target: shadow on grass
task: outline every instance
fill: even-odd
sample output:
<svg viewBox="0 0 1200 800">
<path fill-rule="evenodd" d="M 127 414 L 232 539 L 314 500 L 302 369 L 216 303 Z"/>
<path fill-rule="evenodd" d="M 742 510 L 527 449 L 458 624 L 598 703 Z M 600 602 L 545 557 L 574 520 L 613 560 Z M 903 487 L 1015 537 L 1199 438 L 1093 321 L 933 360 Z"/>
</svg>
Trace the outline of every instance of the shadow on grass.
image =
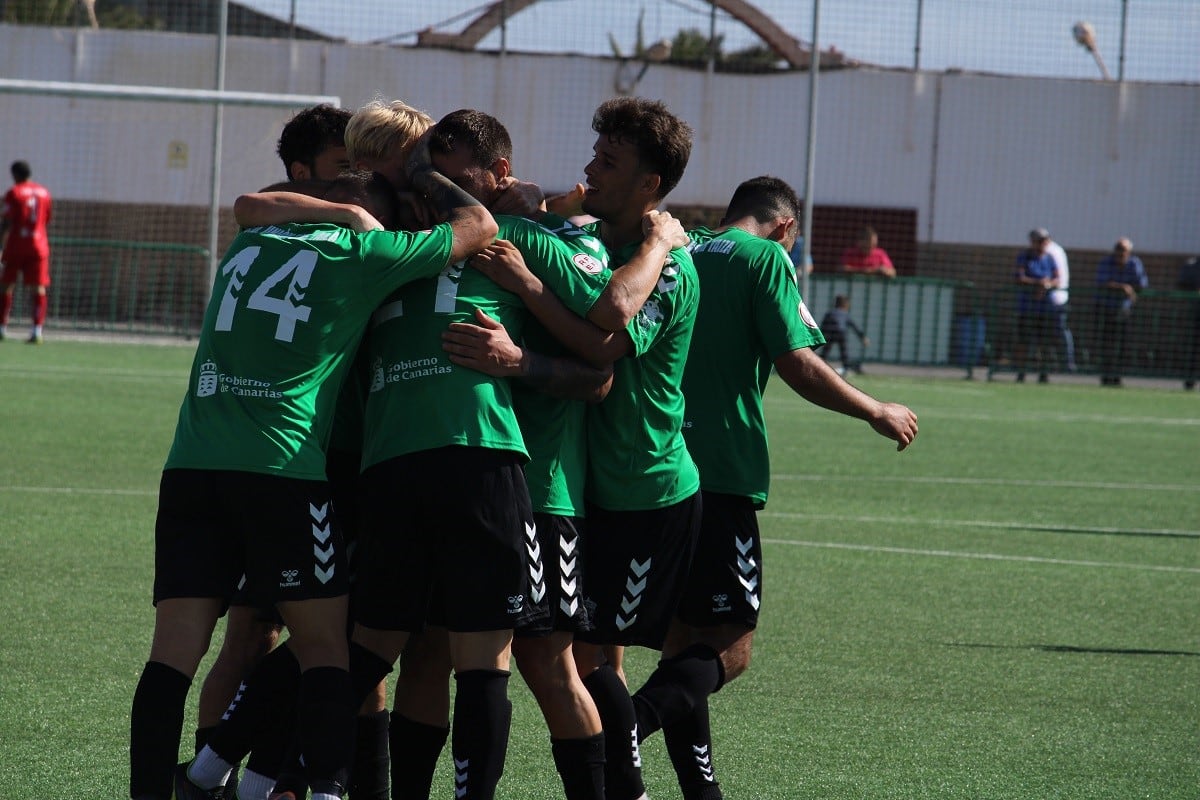
<svg viewBox="0 0 1200 800">
<path fill-rule="evenodd" d="M 952 647 L 1017 650 L 1037 650 L 1046 652 L 1134 655 L 1179 656 L 1200 657 L 1200 652 L 1133 648 L 1119 648 L 1085 647 L 1066 645 L 1032 644 L 1022 645 L 1011 645 L 976 643 L 948 642 L 943 645 Z"/>
</svg>

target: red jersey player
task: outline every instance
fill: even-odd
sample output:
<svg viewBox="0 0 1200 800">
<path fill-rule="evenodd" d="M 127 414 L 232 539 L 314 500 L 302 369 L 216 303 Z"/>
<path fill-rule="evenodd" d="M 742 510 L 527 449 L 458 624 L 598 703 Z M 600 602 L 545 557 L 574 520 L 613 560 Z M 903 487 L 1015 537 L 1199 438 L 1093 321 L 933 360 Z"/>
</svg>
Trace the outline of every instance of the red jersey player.
<svg viewBox="0 0 1200 800">
<path fill-rule="evenodd" d="M 0 221 L 0 238 L 3 242 L 3 269 L 0 278 L 0 339 L 4 338 L 13 302 L 13 293 L 18 274 L 22 277 L 23 284 L 31 289 L 32 320 L 33 324 L 29 344 L 42 343 L 42 329 L 47 309 L 46 288 L 49 284 L 49 249 L 47 226 L 51 217 L 51 196 L 44 187 L 30 180 L 31 171 L 27 162 L 15 161 L 10 169 L 15 185 L 5 194 L 3 217 Z"/>
</svg>

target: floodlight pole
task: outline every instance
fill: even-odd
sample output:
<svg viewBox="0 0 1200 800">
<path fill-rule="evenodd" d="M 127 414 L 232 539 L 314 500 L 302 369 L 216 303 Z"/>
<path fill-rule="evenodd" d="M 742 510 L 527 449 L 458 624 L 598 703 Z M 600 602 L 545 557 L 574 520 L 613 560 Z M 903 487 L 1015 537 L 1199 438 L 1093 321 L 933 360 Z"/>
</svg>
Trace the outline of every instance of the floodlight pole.
<svg viewBox="0 0 1200 800">
<path fill-rule="evenodd" d="M 819 66 L 819 32 L 820 0 L 814 0 L 813 8 L 812 35 L 810 46 L 808 117 L 805 178 L 804 188 L 803 235 L 804 239 L 798 271 L 802 298 L 809 299 L 809 276 L 807 266 L 811 258 L 812 226 L 814 195 L 813 191 L 815 164 L 816 110 Z"/>
</svg>

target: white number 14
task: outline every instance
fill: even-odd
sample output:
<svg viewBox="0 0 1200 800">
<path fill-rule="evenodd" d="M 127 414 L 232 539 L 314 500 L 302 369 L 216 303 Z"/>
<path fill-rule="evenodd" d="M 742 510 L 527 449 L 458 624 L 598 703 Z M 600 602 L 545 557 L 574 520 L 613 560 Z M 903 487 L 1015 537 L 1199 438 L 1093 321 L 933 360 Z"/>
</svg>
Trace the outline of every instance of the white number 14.
<svg viewBox="0 0 1200 800">
<path fill-rule="evenodd" d="M 274 338 L 280 341 L 292 342 L 297 321 L 306 322 L 311 312 L 311 306 L 301 304 L 318 258 L 316 251 L 301 250 L 264 280 L 253 292 L 246 303 L 248 308 L 276 315 L 278 320 Z M 220 304 L 215 325 L 215 331 L 231 331 L 239 297 L 250 268 L 261 252 L 261 247 L 251 246 L 238 252 L 222 267 L 222 273 L 231 276 Z M 273 297 L 269 293 L 290 276 L 290 280 L 283 298 Z"/>
</svg>

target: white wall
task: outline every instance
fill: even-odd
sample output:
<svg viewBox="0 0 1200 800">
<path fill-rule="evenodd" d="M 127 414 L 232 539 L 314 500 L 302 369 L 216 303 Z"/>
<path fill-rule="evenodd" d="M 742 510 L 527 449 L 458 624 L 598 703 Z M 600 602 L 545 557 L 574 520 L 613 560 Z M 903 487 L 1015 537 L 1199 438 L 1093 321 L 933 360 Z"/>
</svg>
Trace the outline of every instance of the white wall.
<svg viewBox="0 0 1200 800">
<path fill-rule="evenodd" d="M 918 237 L 927 242 L 1014 246 L 1032 226 L 1046 226 L 1067 248 L 1106 248 L 1119 235 L 1130 235 L 1144 252 L 1200 253 L 1200 146 L 1200 87 L 894 71 L 838 71 L 820 75 L 814 200 L 823 204 L 910 207 L 918 209 Z M 475 54 L 232 37 L 228 42 L 227 90 L 339 95 L 345 107 L 356 108 L 377 95 L 404 99 L 436 116 L 459 107 L 475 107 L 498 115 L 513 135 L 517 173 L 554 191 L 574 185 L 591 153 L 591 111 L 614 93 L 615 61 L 579 56 Z M 207 205 L 213 112 L 207 106 L 45 98 L 0 93 L 0 164 L 24 157 L 40 179 L 63 198 Z M 663 100 L 696 129 L 692 161 L 670 202 L 722 206 L 738 181 L 758 174 L 773 173 L 803 188 L 808 74 L 758 76 L 713 75 L 655 64 L 647 71 L 636 92 Z M 0 77 L 200 88 L 213 87 L 215 43 L 213 37 L 158 33 L 53 29 L 0 25 Z M 225 108 L 221 200 L 229 205 L 238 194 L 283 178 L 274 150 L 279 130 L 293 111 L 239 107 Z M 168 159 L 173 142 L 187 147 L 186 165 Z"/>
</svg>

